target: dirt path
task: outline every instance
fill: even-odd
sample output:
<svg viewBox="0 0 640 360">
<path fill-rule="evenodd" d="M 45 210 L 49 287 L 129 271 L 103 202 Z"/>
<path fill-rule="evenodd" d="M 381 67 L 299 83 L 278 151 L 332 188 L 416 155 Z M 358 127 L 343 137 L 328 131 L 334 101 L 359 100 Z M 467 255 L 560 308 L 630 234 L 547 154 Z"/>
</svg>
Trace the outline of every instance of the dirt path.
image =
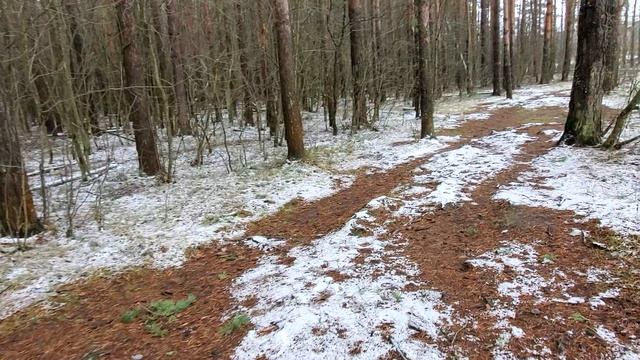
<svg viewBox="0 0 640 360">
<path fill-rule="evenodd" d="M 601 307 L 593 308 L 588 303 L 540 302 L 539 291 L 548 299 L 565 296 L 566 288 L 546 286 L 531 294 L 521 291 L 517 303 L 497 290 L 500 283 L 517 283 L 525 274 L 546 280 L 556 277 L 570 286 L 573 296 L 589 299 L 614 286 L 588 282 L 586 274 L 594 267 L 615 272 L 622 264 L 606 252 L 585 245 L 581 237 L 568 235 L 573 226 L 601 236 L 612 236 L 592 222 L 573 224 L 573 213 L 513 206 L 492 200 L 496 187 L 516 179 L 530 160 L 548 150 L 553 145 L 542 131 L 559 125 L 536 126 L 519 129 L 536 139 L 524 144 L 515 164 L 475 184 L 470 199 L 451 206 L 435 207 L 421 216 L 396 215 L 402 204 L 392 202 L 371 209 L 373 198 L 401 199 L 406 203 L 421 197 L 400 191 L 412 187 L 433 158 L 468 146 L 473 139 L 490 136 L 493 132 L 532 122 L 548 123 L 561 118 L 564 110 L 557 108 L 534 110 L 506 108 L 493 111 L 490 120 L 466 122 L 458 131 L 463 140 L 433 155 L 406 163 L 386 172 L 359 175 L 352 186 L 326 198 L 311 203 L 293 202 L 277 213 L 248 226 L 248 234 L 288 240 L 267 254 L 241 243 L 219 244 L 194 249 L 183 267 L 166 271 L 134 270 L 114 276 L 96 276 L 89 281 L 63 286 L 54 300 L 62 306 L 49 312 L 33 306 L 0 323 L 1 359 L 127 359 L 140 353 L 146 359 L 175 358 L 202 359 L 231 357 L 239 346 L 275 338 L 288 323 L 267 322 L 269 314 L 291 303 L 287 297 L 271 303 L 271 295 L 260 294 L 258 286 L 252 288 L 255 296 L 238 280 L 254 274 L 301 294 L 323 282 L 330 282 L 311 299 L 295 299 L 296 309 L 331 309 L 333 302 L 349 307 L 351 297 L 339 298 L 336 289 L 347 290 L 354 281 L 357 286 L 386 286 L 384 275 L 392 272 L 408 284 L 401 293 L 386 292 L 384 310 L 400 313 L 404 305 L 411 305 L 436 289 L 443 297 L 432 301 L 434 313 L 449 314 L 432 323 L 442 325 L 434 332 L 410 323 L 411 331 L 400 334 L 386 323 L 369 331 L 378 335 L 391 350 L 367 348 L 367 343 L 355 340 L 357 329 L 335 326 L 310 330 L 319 339 L 344 341 L 351 355 L 385 352 L 387 357 L 402 358 L 413 352 L 394 341 L 396 335 L 420 349 L 451 355 L 460 353 L 475 358 L 489 358 L 503 351 L 520 355 L 542 355 L 546 350 L 571 357 L 584 351 L 609 356 L 612 349 L 595 327 L 595 323 L 614 331 L 624 342 L 640 332 L 637 300 L 624 291 Z M 163 298 L 181 299 L 193 293 L 197 300 L 187 309 L 161 322 L 165 337 L 152 337 L 141 320 L 126 325 L 120 318 L 127 311 Z M 339 242 L 332 234 L 345 230 L 358 247 L 350 250 L 345 242 L 333 252 L 358 252 L 353 263 L 319 264 L 320 277 L 305 264 L 322 256 L 322 239 Z M 536 258 L 519 268 L 479 266 L 480 260 L 521 243 L 536 254 L 514 253 L 513 258 Z M 225 336 L 219 330 L 231 316 L 246 312 L 261 325 L 243 327 Z M 275 274 L 260 274 L 258 270 L 266 265 L 279 269 Z M 501 309 L 518 315 L 514 317 L 499 315 Z M 244 358 L 257 358 L 261 353 L 244 353 Z M 577 312 L 587 320 L 569 320 Z M 438 183 L 422 183 L 418 185 L 434 188 Z M 551 264 L 539 264 L 546 254 Z M 319 355 L 331 347 L 313 350 Z M 527 335 L 518 337 L 514 326 Z M 382 241 L 371 240 L 370 235 L 376 234 Z M 295 338 L 285 345 L 295 348 Z M 289 354 L 282 358 L 296 358 L 299 354 Z M 477 150 L 487 145 L 478 141 Z"/>
</svg>

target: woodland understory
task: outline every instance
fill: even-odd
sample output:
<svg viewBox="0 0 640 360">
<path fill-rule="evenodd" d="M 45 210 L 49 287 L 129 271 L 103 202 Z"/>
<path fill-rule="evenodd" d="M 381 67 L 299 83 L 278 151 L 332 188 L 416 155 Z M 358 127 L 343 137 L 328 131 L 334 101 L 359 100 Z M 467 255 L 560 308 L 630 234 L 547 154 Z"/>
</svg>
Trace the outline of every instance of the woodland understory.
<svg viewBox="0 0 640 360">
<path fill-rule="evenodd" d="M 477 1 L 367 0 L 178 1 L 174 0 L 61 0 L 0 2 L 0 154 L 0 359 L 587 359 L 640 359 L 640 72 L 640 26 L 636 0 L 481 0 Z"/>
</svg>

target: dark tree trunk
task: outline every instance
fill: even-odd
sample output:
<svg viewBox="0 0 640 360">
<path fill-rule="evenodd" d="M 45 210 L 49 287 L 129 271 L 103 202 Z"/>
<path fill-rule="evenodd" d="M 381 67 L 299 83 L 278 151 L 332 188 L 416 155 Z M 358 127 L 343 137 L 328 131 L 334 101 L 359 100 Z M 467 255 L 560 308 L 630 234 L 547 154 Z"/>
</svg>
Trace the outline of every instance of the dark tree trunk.
<svg viewBox="0 0 640 360">
<path fill-rule="evenodd" d="M 491 16 L 492 28 L 493 64 L 493 95 L 497 96 L 501 95 L 501 71 L 500 48 L 500 5 L 499 0 L 492 0 L 492 12 Z"/>
<path fill-rule="evenodd" d="M 511 61 L 512 61 L 511 41 L 512 21 L 511 17 L 512 13 L 511 9 L 512 5 L 511 0 L 504 0 L 504 8 L 503 12 L 504 16 L 503 32 L 504 30 L 503 38 L 504 46 L 503 50 L 504 64 L 504 86 L 507 98 L 511 99 L 513 96 L 513 77 Z"/>
<path fill-rule="evenodd" d="M 20 144 L 15 121 L 11 121 L 0 103 L 0 231 L 2 235 L 26 237 L 41 230 L 41 226 L 37 218 L 32 196 L 23 164 Z"/>
<path fill-rule="evenodd" d="M 434 123 L 433 118 L 434 108 L 434 104 L 432 91 L 433 85 L 429 78 L 431 78 L 429 65 L 430 53 L 430 45 L 428 28 L 429 20 L 429 7 L 428 0 L 416 0 L 418 31 L 419 76 L 420 101 L 421 113 L 421 128 L 420 137 L 423 138 L 434 135 Z"/>
<path fill-rule="evenodd" d="M 542 65 L 542 69 L 540 81 L 541 84 L 548 84 L 553 80 L 554 62 L 552 49 L 553 35 L 553 17 L 554 11 L 553 0 L 547 0 L 545 16 L 544 37 L 543 50 Z"/>
<path fill-rule="evenodd" d="M 621 0 L 607 0 L 607 35 L 605 50 L 605 56 L 604 60 L 605 64 L 605 70 L 603 83 L 604 91 L 608 93 L 614 89 L 618 84 L 619 72 L 619 32 L 621 9 Z"/>
<path fill-rule="evenodd" d="M 243 118 L 244 124 L 251 126 L 255 126 L 254 115 L 253 117 L 254 109 L 252 91 L 252 81 L 250 67 L 249 65 L 248 42 L 246 31 L 244 24 L 245 20 L 242 15 L 242 8 L 240 0 L 235 2 L 238 41 L 240 66 L 243 87 Z"/>
<path fill-rule="evenodd" d="M 167 8 L 167 19 L 169 40 L 171 52 L 171 60 L 174 78 L 173 84 L 175 95 L 178 131 L 182 135 L 190 135 L 192 131 L 189 118 L 189 108 L 186 90 L 186 79 L 184 69 L 184 61 L 181 40 L 179 36 L 180 27 L 179 18 L 176 12 L 176 4 L 177 0 L 167 0 L 166 4 Z"/>
<path fill-rule="evenodd" d="M 573 35 L 575 0 L 566 0 L 565 30 L 565 48 L 563 65 L 562 72 L 562 81 L 567 81 L 569 77 L 572 55 L 571 47 Z"/>
<path fill-rule="evenodd" d="M 362 0 L 348 0 L 349 25 L 350 31 L 351 61 L 353 89 L 353 106 L 352 129 L 353 134 L 362 127 L 367 125 L 366 110 L 365 75 L 363 51 L 364 51 L 363 40 L 364 33 L 363 28 L 363 5 Z"/>
<path fill-rule="evenodd" d="M 606 0 L 581 0 L 578 24 L 578 41 L 576 63 L 568 115 L 564 132 L 559 142 L 570 145 L 587 146 L 600 144 L 601 138 L 602 99 L 604 92 L 602 88 L 604 64 L 604 49 L 606 38 Z"/>
<path fill-rule="evenodd" d="M 159 158 L 156 146 L 154 125 L 149 115 L 147 95 L 143 76 L 144 72 L 136 39 L 135 0 L 119 0 L 116 6 L 120 28 L 120 35 L 123 52 L 123 64 L 126 89 L 125 93 L 127 102 L 126 108 L 129 109 L 129 119 L 132 123 L 140 167 L 141 171 L 150 176 L 162 174 L 163 170 Z"/>
<path fill-rule="evenodd" d="M 278 55 L 282 109 L 285 129 L 285 136 L 287 143 L 289 159 L 301 159 L 304 155 L 303 128 L 299 102 L 295 82 L 294 58 L 293 55 L 288 0 L 272 0 L 275 16 L 276 34 L 278 49 Z"/>
<path fill-rule="evenodd" d="M 481 85 L 485 87 L 488 83 L 489 76 L 488 76 L 490 65 L 490 36 L 491 38 L 489 27 L 490 0 L 481 0 L 480 32 L 481 64 Z"/>
</svg>

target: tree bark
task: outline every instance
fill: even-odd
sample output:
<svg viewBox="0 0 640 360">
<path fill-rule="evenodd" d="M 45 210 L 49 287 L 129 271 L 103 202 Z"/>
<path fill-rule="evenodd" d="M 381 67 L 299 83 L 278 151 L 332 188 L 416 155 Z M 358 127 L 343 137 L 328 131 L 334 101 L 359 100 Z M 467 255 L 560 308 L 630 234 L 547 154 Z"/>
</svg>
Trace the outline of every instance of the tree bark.
<svg viewBox="0 0 640 360">
<path fill-rule="evenodd" d="M 581 0 L 578 24 L 578 41 L 576 63 L 568 115 L 563 135 L 560 140 L 561 144 L 584 146 L 590 146 L 599 144 L 601 140 L 602 99 L 604 92 L 602 87 L 604 64 L 604 49 L 606 38 L 606 0 Z"/>
<path fill-rule="evenodd" d="M 492 0 L 492 12 L 491 16 L 492 28 L 493 61 L 493 95 L 497 96 L 501 95 L 501 71 L 500 48 L 500 5 L 499 0 Z"/>
<path fill-rule="evenodd" d="M 565 48 L 562 75 L 561 81 L 568 81 L 571 65 L 572 54 L 571 47 L 573 35 L 575 0 L 566 0 L 565 28 Z"/>
<path fill-rule="evenodd" d="M 15 121 L 11 121 L 0 103 L 0 231 L 2 235 L 26 237 L 41 230 L 41 226 L 37 218 L 31 192 L 29 188 L 27 176 L 23 164 L 20 144 Z"/>
<path fill-rule="evenodd" d="M 634 5 L 632 15 L 631 17 L 632 19 L 631 33 L 630 50 L 629 56 L 630 58 L 630 65 L 633 67 L 635 64 L 636 52 L 635 54 L 636 36 L 636 17 L 638 0 L 634 0 Z"/>
<path fill-rule="evenodd" d="M 485 87 L 488 83 L 489 76 L 488 76 L 490 65 L 490 36 L 491 38 L 489 27 L 490 0 L 481 0 L 480 32 L 481 64 L 481 85 Z"/>
<path fill-rule="evenodd" d="M 554 66 L 553 67 L 554 60 L 552 54 L 553 28 L 553 17 L 554 11 L 553 0 L 547 0 L 545 18 L 543 51 L 542 64 L 542 69 L 540 81 L 541 84 L 548 84 L 553 80 L 553 76 Z"/>
<path fill-rule="evenodd" d="M 180 25 L 176 9 L 176 4 L 177 0 L 167 0 L 166 5 L 168 31 L 172 66 L 174 78 L 173 84 L 175 95 L 177 122 L 179 134 L 184 135 L 190 135 L 192 131 L 190 123 L 189 108 L 186 90 L 186 79 L 184 69 L 184 61 L 183 54 L 179 32 Z"/>
<path fill-rule="evenodd" d="M 503 47 L 504 67 L 504 86 L 507 98 L 511 99 L 513 96 L 512 92 L 513 90 L 513 76 L 511 62 L 512 58 L 511 43 L 512 19 L 511 17 L 512 13 L 511 9 L 512 5 L 511 0 L 504 0 L 504 11 L 503 9 L 504 19 L 503 30 L 504 32 L 503 37 L 504 49 Z"/>
<path fill-rule="evenodd" d="M 352 76 L 353 88 L 353 106 L 352 129 L 353 134 L 362 127 L 367 125 L 366 112 L 365 75 L 363 52 L 364 48 L 363 43 L 363 5 L 362 0 L 348 0 L 348 8 L 350 35 L 351 57 Z"/>
<path fill-rule="evenodd" d="M 605 70 L 603 83 L 604 91 L 608 93 L 614 89 L 618 84 L 619 72 L 619 33 L 621 9 L 622 4 L 620 0 L 607 0 L 607 37 L 605 49 Z"/>
<path fill-rule="evenodd" d="M 124 74 L 126 87 L 125 92 L 129 119 L 132 123 L 138 156 L 139 165 L 142 172 L 150 176 L 159 175 L 163 173 L 156 146 L 154 125 L 149 116 L 148 103 L 144 80 L 144 72 L 136 39 L 136 23 L 134 15 L 135 11 L 135 0 L 118 0 L 116 7 L 120 28 L 120 36 L 122 45 Z"/>
<path fill-rule="evenodd" d="M 303 129 L 297 90 L 296 92 L 294 63 L 289 15 L 289 9 L 288 0 L 272 0 L 275 16 L 276 38 L 277 38 L 280 84 L 281 99 L 285 130 L 285 136 L 287 143 L 289 159 L 301 159 L 304 155 Z"/>
<path fill-rule="evenodd" d="M 255 124 L 253 113 L 254 113 L 254 109 L 252 91 L 252 82 L 251 73 L 248 61 L 249 61 L 248 50 L 248 41 L 244 22 L 247 20 L 242 17 L 242 9 L 240 0 L 235 0 L 235 8 L 237 28 L 240 67 L 242 79 L 243 99 L 243 120 L 245 125 L 254 126 Z"/>
<path fill-rule="evenodd" d="M 429 5 L 427 0 L 416 0 L 418 31 L 418 44 L 419 64 L 418 68 L 419 76 L 420 101 L 421 113 L 421 127 L 420 138 L 425 138 L 428 136 L 434 136 L 434 123 L 433 118 L 434 108 L 434 104 L 432 92 L 433 85 L 430 80 L 431 76 L 431 72 L 428 66 L 430 57 L 430 45 L 428 28 L 429 20 Z"/>
</svg>

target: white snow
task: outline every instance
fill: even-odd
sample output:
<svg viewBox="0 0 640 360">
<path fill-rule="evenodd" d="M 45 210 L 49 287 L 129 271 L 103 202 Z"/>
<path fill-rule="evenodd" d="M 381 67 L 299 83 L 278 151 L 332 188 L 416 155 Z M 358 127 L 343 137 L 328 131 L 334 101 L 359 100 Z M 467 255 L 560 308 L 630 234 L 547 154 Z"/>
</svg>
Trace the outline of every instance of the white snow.
<svg viewBox="0 0 640 360">
<path fill-rule="evenodd" d="M 352 230 L 361 227 L 360 221 L 376 221 L 367 209 L 375 209 L 395 200 L 384 197 L 373 200 L 370 205 L 355 215 L 342 229 L 316 240 L 312 245 L 293 248 L 288 255 L 297 258 L 291 265 L 278 264 L 275 257 L 268 256 L 262 259 L 258 267 L 246 273 L 236 281 L 233 293 L 239 300 L 256 297 L 258 304 L 246 310 L 256 329 L 249 332 L 235 352 L 236 359 L 253 359 L 262 355 L 270 359 L 313 359 L 346 358 L 357 349 L 356 357 L 360 359 L 378 359 L 397 347 L 411 358 L 438 359 L 446 358 L 435 345 L 439 327 L 450 323 L 450 309 L 441 300 L 441 294 L 434 291 L 403 291 L 404 286 L 413 283 L 411 276 L 418 274 L 416 265 L 403 257 L 384 249 L 388 242 L 375 235 L 385 232 L 383 228 L 373 227 L 373 236 L 360 236 Z M 359 249 L 371 249 L 362 264 L 354 262 Z M 411 337 L 418 331 L 435 340 L 433 345 Z M 348 277 L 336 282 L 326 272 L 335 271 Z M 391 326 L 388 340 L 380 328 L 386 325 Z M 391 256 L 393 263 L 386 264 L 382 256 Z M 261 329 L 274 328 L 266 334 L 261 333 Z"/>
<path fill-rule="evenodd" d="M 424 212 L 425 206 L 443 205 L 470 200 L 470 194 L 477 185 L 507 168 L 512 164 L 514 156 L 519 153 L 519 147 L 534 139 L 526 135 L 513 130 L 500 132 L 475 140 L 457 149 L 437 154 L 420 169 L 427 174 L 413 176 L 415 185 L 404 194 L 414 194 L 419 193 L 420 189 L 428 189 L 425 184 L 436 183 L 437 185 L 435 190 L 416 200 L 407 202 L 398 212 L 405 215 L 418 215 Z"/>
<path fill-rule="evenodd" d="M 593 219 L 598 219 L 603 224 L 622 234 L 640 234 L 640 156 L 629 153 L 619 154 L 605 152 L 598 149 L 559 147 L 533 161 L 533 170 L 522 174 L 517 181 L 504 187 L 496 194 L 495 198 L 507 200 L 514 204 L 545 207 L 573 211 L 577 214 Z"/>
</svg>

